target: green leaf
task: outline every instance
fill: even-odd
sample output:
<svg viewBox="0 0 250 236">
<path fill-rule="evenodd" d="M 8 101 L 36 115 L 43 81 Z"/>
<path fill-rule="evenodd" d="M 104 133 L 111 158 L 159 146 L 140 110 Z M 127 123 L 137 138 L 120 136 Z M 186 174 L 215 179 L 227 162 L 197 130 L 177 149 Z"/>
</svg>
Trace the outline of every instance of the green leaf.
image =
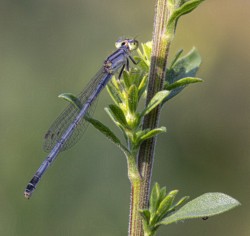
<svg viewBox="0 0 250 236">
<path fill-rule="evenodd" d="M 151 192 L 150 197 L 150 206 L 149 211 L 151 212 L 151 216 L 152 218 L 157 209 L 159 204 L 160 188 L 159 184 L 156 182 Z"/>
<path fill-rule="evenodd" d="M 118 91 L 119 91 L 113 83 L 108 83 L 108 86 L 107 84 L 106 88 L 110 96 L 117 106 L 120 103 L 123 101 L 121 99 Z"/>
<path fill-rule="evenodd" d="M 145 91 L 147 87 L 148 77 L 148 75 L 144 75 L 140 81 L 140 83 L 138 87 L 138 95 L 140 99 L 142 95 Z"/>
<path fill-rule="evenodd" d="M 164 86 L 164 89 L 169 90 L 169 91 L 179 87 L 185 86 L 192 83 L 203 82 L 203 80 L 199 78 L 193 77 L 188 77 L 181 79 L 169 85 Z"/>
<path fill-rule="evenodd" d="M 128 105 L 130 112 L 130 113 L 134 114 L 136 111 L 138 103 L 138 90 L 136 86 L 134 85 L 133 85 L 129 88 L 128 95 Z"/>
<path fill-rule="evenodd" d="M 194 10 L 194 9 L 198 7 L 198 5 L 202 3 L 205 0 L 192 0 L 184 1 L 182 0 L 184 4 L 183 4 L 179 7 L 180 8 L 175 11 L 179 12 L 175 14 L 178 15 L 180 16 L 188 13 L 189 13 Z"/>
<path fill-rule="evenodd" d="M 173 69 L 175 73 L 175 77 L 171 76 L 170 78 L 167 78 L 168 82 L 174 82 L 182 78 L 187 77 L 194 77 L 197 72 L 199 67 L 201 63 L 201 57 L 197 49 L 196 48 L 192 48 L 187 54 L 177 60 L 172 66 L 169 70 Z M 174 78 L 177 77 L 178 77 L 178 79 Z"/>
<path fill-rule="evenodd" d="M 98 130 L 102 133 L 111 141 L 119 147 L 124 153 L 128 153 L 129 152 L 121 143 L 121 142 L 116 136 L 109 128 L 99 121 L 88 116 L 85 116 L 85 119 L 90 123 Z"/>
<path fill-rule="evenodd" d="M 111 85 L 115 88 L 113 89 L 119 90 L 120 88 L 120 80 L 119 80 L 114 76 L 112 76 L 110 83 L 107 84 L 113 84 Z"/>
<path fill-rule="evenodd" d="M 162 188 L 161 188 L 160 193 L 160 197 L 159 198 L 161 202 L 165 197 L 167 193 L 167 190 L 165 186 Z"/>
<path fill-rule="evenodd" d="M 197 218 L 209 217 L 223 213 L 241 205 L 238 201 L 231 197 L 225 194 L 221 193 L 206 193 L 189 202 L 181 208 L 175 213 L 166 218 L 157 224 L 157 225 L 161 225 L 162 224 L 166 225 L 182 220 Z"/>
<path fill-rule="evenodd" d="M 74 95 L 70 93 L 62 93 L 64 94 L 60 94 L 58 97 L 63 99 L 69 102 L 74 105 L 74 106 L 80 110 L 82 109 L 82 105 L 80 100 Z"/>
<path fill-rule="evenodd" d="M 143 44 L 142 45 L 144 56 L 147 61 L 149 61 L 151 57 L 152 49 L 152 41 L 149 41 Z"/>
<path fill-rule="evenodd" d="M 127 122 L 124 114 L 120 107 L 116 105 L 112 104 L 108 106 L 110 107 L 109 108 L 112 113 L 112 114 L 116 121 L 120 123 L 121 125 L 125 127 L 126 125 L 127 127 Z"/>
<path fill-rule="evenodd" d="M 131 85 L 130 75 L 131 74 L 126 71 L 124 71 L 123 74 L 123 80 L 125 85 L 127 89 L 129 89 Z"/>
<path fill-rule="evenodd" d="M 173 66 L 179 58 L 183 52 L 183 49 L 181 49 L 178 51 L 177 52 L 172 62 L 171 63 L 170 68 L 174 67 Z"/>
<path fill-rule="evenodd" d="M 175 198 L 178 192 L 178 190 L 174 190 L 170 192 L 161 202 L 157 210 L 157 213 L 156 213 L 158 220 L 161 220 L 164 215 L 166 215 L 166 214 L 172 205 Z"/>
<path fill-rule="evenodd" d="M 125 131 L 124 126 L 119 123 L 116 119 L 112 112 L 109 108 L 104 108 L 104 109 L 114 123 L 114 124 L 120 128 L 125 135 Z"/>
<path fill-rule="evenodd" d="M 186 203 L 186 202 L 189 198 L 189 196 L 184 196 L 186 197 L 181 198 L 175 205 L 171 207 L 169 211 L 172 211 L 177 210 L 175 209 L 181 206 L 185 203 Z"/>
<path fill-rule="evenodd" d="M 148 225 L 150 218 L 150 211 L 147 209 L 142 209 L 144 210 L 139 210 L 140 213 L 143 218 L 147 223 Z"/>
<path fill-rule="evenodd" d="M 162 91 L 161 91 L 155 94 L 155 95 L 151 100 L 147 106 L 142 113 L 141 116 L 144 116 L 150 112 L 157 106 L 162 103 L 163 100 L 167 98 L 167 97 L 170 93 L 170 91 L 164 90 Z"/>
<path fill-rule="evenodd" d="M 195 77 L 201 63 L 201 58 L 198 52 L 194 47 L 189 53 L 182 57 L 177 60 L 172 66 L 172 67 L 167 70 L 166 76 L 166 80 L 167 86 L 170 86 L 176 82 L 184 78 L 190 78 Z M 171 90 L 169 96 L 163 101 L 165 102 L 171 99 L 183 90 L 186 86 L 187 85 L 182 85 L 184 86 L 181 86 Z"/>
<path fill-rule="evenodd" d="M 159 127 L 161 128 L 156 128 L 149 131 L 145 134 L 141 136 L 139 140 L 140 142 L 145 141 L 145 140 L 153 137 L 161 133 L 166 132 L 166 127 Z"/>
<path fill-rule="evenodd" d="M 172 36 L 173 37 L 175 30 L 178 19 L 183 15 L 188 13 L 194 10 L 198 5 L 204 1 L 205 0 L 189 0 L 191 1 L 187 1 L 179 7 L 179 3 L 178 1 L 175 7 L 176 7 L 170 16 L 169 21 L 168 19 L 167 30 L 168 34 Z M 172 7 L 171 5 L 170 7 Z"/>
<path fill-rule="evenodd" d="M 145 43 L 141 43 L 142 48 L 142 52 L 138 47 L 137 52 L 139 56 L 140 57 L 135 57 L 136 61 L 137 60 L 139 59 L 140 61 L 138 65 L 139 68 L 143 71 L 147 73 L 148 73 L 150 65 L 150 61 L 152 49 L 152 41 Z"/>
</svg>

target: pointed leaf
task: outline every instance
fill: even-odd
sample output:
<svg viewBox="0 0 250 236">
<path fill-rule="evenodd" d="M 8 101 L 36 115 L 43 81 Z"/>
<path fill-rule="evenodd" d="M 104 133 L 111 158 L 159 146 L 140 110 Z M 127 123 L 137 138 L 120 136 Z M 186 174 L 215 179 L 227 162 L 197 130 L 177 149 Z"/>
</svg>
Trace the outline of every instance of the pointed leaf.
<svg viewBox="0 0 250 236">
<path fill-rule="evenodd" d="M 108 108 L 104 108 L 104 109 L 114 123 L 118 126 L 119 122 L 118 123 L 114 116 L 110 109 Z"/>
<path fill-rule="evenodd" d="M 145 76 L 145 73 L 137 68 L 132 68 L 129 72 L 129 74 L 131 83 L 130 87 L 131 85 L 135 85 L 138 89 L 140 82 L 141 84 L 141 79 L 142 81 L 144 74 Z"/>
<path fill-rule="evenodd" d="M 137 60 L 139 59 L 140 61 L 138 65 L 139 68 L 146 73 L 148 73 L 150 65 L 150 61 L 152 49 L 152 41 L 151 41 L 144 44 L 144 43 L 141 44 L 142 48 L 142 53 L 141 51 L 138 47 L 137 52 L 139 56 L 139 58 L 137 57 L 134 58 Z"/>
<path fill-rule="evenodd" d="M 167 70 L 166 76 L 166 80 L 167 86 L 170 86 L 177 81 L 184 78 L 191 77 L 195 77 L 201 63 L 201 58 L 198 52 L 194 47 L 190 52 L 176 61 L 172 66 L 172 67 Z M 169 100 L 171 99 L 183 90 L 186 86 L 187 85 L 182 85 L 184 86 L 178 87 L 176 88 L 171 90 L 169 95 L 164 101 L 164 103 Z"/>
<path fill-rule="evenodd" d="M 195 48 L 192 48 L 186 55 L 178 59 L 173 66 L 169 69 L 168 70 L 166 76 L 166 81 L 170 84 L 171 84 L 179 80 L 180 79 L 187 77 L 195 77 L 196 74 L 200 66 L 201 62 L 201 58 L 198 52 Z"/>
<path fill-rule="evenodd" d="M 109 109 L 110 109 L 113 115 L 113 116 L 116 120 L 117 121 L 122 125 L 125 126 L 127 126 L 127 122 L 124 114 L 120 107 L 116 105 L 111 104 L 110 106 L 109 104 Z"/>
<path fill-rule="evenodd" d="M 150 215 L 150 211 L 147 209 L 142 209 L 144 210 L 139 210 L 140 213 L 143 218 L 147 223 L 148 224 L 149 223 Z"/>
<path fill-rule="evenodd" d="M 136 111 L 138 103 L 138 91 L 136 86 L 134 85 L 133 85 L 129 88 L 128 95 L 128 106 L 131 113 L 134 114 Z"/>
<path fill-rule="evenodd" d="M 181 79 L 180 79 L 177 81 L 169 85 L 164 86 L 164 89 L 169 90 L 169 91 L 179 87 L 185 86 L 192 83 L 203 82 L 203 80 L 199 78 L 193 77 L 186 77 Z"/>
<path fill-rule="evenodd" d="M 144 75 L 140 81 L 140 83 L 138 87 L 138 95 L 140 99 L 142 95 L 145 91 L 147 87 L 148 77 L 148 75 Z"/>
<path fill-rule="evenodd" d="M 131 85 L 130 74 L 129 72 L 125 71 L 123 73 L 123 80 L 125 85 L 127 89 L 129 89 Z"/>
<path fill-rule="evenodd" d="M 120 85 L 120 80 L 119 80 L 114 76 L 113 75 L 109 84 L 111 84 L 114 88 L 115 89 L 118 91 L 119 91 L 120 87 L 119 83 Z"/>
<path fill-rule="evenodd" d="M 109 128 L 99 121 L 95 119 L 88 117 L 90 116 L 85 116 L 85 119 L 90 123 L 98 130 L 102 133 L 111 141 L 119 147 L 124 153 L 128 153 L 128 151 L 121 143 L 121 142 L 116 136 Z"/>
<path fill-rule="evenodd" d="M 172 205 L 175 198 L 178 192 L 178 190 L 173 190 L 175 191 L 171 191 L 161 202 L 159 206 L 156 214 L 159 221 L 160 220 L 161 220 L 168 211 Z"/>
<path fill-rule="evenodd" d="M 155 95 L 151 100 L 145 109 L 142 113 L 141 116 L 144 116 L 150 112 L 157 106 L 165 99 L 166 99 L 170 92 L 171 91 L 164 90 L 162 91 L 161 91 L 155 94 Z"/>
<path fill-rule="evenodd" d="M 177 6 L 175 6 L 179 8 L 176 8 L 171 15 L 168 21 L 167 27 L 166 28 L 170 35 L 173 35 L 175 31 L 175 29 L 177 22 L 180 17 L 181 16 L 190 12 L 194 10 L 200 3 L 204 1 L 205 0 L 189 0 L 191 1 L 187 1 L 179 7 L 178 6 L 179 4 L 178 2 Z"/>
<path fill-rule="evenodd" d="M 181 206 L 185 203 L 186 203 L 186 202 L 189 198 L 189 196 L 184 196 L 186 197 L 181 198 L 175 205 L 170 208 L 170 212 L 171 211 L 177 210 L 175 209 Z"/>
<path fill-rule="evenodd" d="M 156 182 L 151 192 L 150 197 L 150 204 L 149 209 L 151 213 L 151 216 L 152 218 L 157 209 L 159 204 L 160 188 L 159 184 Z"/>
<path fill-rule="evenodd" d="M 115 103 L 117 105 L 122 102 L 120 97 L 118 91 L 112 83 L 108 83 L 107 87 L 106 85 L 107 92 L 108 90 L 109 95 Z"/>
<path fill-rule="evenodd" d="M 153 46 L 152 41 L 149 41 L 147 42 L 143 44 L 142 43 L 143 51 L 144 55 L 147 60 L 150 60 L 152 51 L 152 44 Z"/>
<path fill-rule="evenodd" d="M 161 128 L 156 128 L 152 130 L 149 131 L 145 134 L 140 137 L 140 142 L 144 141 L 145 140 L 153 137 L 161 133 L 166 132 L 166 127 L 159 127 Z"/>
<path fill-rule="evenodd" d="M 183 49 L 181 49 L 178 51 L 177 52 L 172 62 L 171 61 L 170 70 L 179 58 L 183 52 Z"/>
<path fill-rule="evenodd" d="M 230 210 L 236 207 L 241 205 L 238 201 L 231 197 L 225 194 L 221 193 L 206 193 L 189 202 L 181 208 L 175 213 L 166 218 L 157 224 L 157 225 L 161 225 L 162 224 L 167 225 L 177 221 L 195 218 L 211 217 L 212 216 L 217 215 Z"/>
<path fill-rule="evenodd" d="M 74 106 L 80 110 L 82 109 L 82 105 L 80 100 L 74 95 L 70 93 L 62 93 L 64 94 L 60 94 L 58 97 L 63 99 L 69 102 L 74 105 Z"/>
<path fill-rule="evenodd" d="M 205 0 L 189 0 L 187 1 L 183 4 L 181 5 L 177 11 L 179 13 L 175 13 L 175 14 L 180 16 L 191 12 L 192 11 L 196 8 L 197 8 L 199 4 L 200 4 Z"/>
<path fill-rule="evenodd" d="M 167 193 L 167 190 L 165 186 L 162 188 L 161 188 L 160 193 L 160 197 L 159 198 L 161 202 L 165 197 Z"/>
<path fill-rule="evenodd" d="M 114 123 L 114 124 L 122 130 L 122 132 L 125 132 L 124 127 L 123 125 L 122 125 L 118 122 L 109 108 L 104 108 L 104 109 Z"/>
</svg>

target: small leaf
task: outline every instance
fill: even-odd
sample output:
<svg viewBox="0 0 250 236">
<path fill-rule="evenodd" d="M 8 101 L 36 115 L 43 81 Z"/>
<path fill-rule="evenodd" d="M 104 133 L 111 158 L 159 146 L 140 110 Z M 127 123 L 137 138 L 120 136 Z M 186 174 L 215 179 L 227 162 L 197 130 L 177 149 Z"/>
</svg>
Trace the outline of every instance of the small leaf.
<svg viewBox="0 0 250 236">
<path fill-rule="evenodd" d="M 147 133 L 141 136 L 139 140 L 141 141 L 139 142 L 145 141 L 145 140 L 153 137 L 161 133 L 166 132 L 166 127 L 159 127 L 161 128 L 156 128 L 147 132 Z"/>
<path fill-rule="evenodd" d="M 161 225 L 162 224 L 167 225 L 177 221 L 195 218 L 211 217 L 212 216 L 217 215 L 230 210 L 236 207 L 241 205 L 238 201 L 231 197 L 225 194 L 221 193 L 207 193 L 200 196 L 189 202 L 181 208 L 175 213 L 166 218 L 157 224 L 157 225 Z"/>
<path fill-rule="evenodd" d="M 123 80 L 125 85 L 127 89 L 129 89 L 131 85 L 130 75 L 131 74 L 126 71 L 124 71 L 123 74 Z"/>
<path fill-rule="evenodd" d="M 70 93 L 62 93 L 64 94 L 60 94 L 58 97 L 63 99 L 69 102 L 74 105 L 74 106 L 80 110 L 82 109 L 82 105 L 80 100 L 74 95 Z"/>
<path fill-rule="evenodd" d="M 166 77 L 166 81 L 170 84 L 171 84 L 179 80 L 180 79 L 187 77 L 195 77 L 201 63 L 201 58 L 198 52 L 195 48 L 192 48 L 187 54 L 177 60 L 172 67 L 167 70 Z"/>
<path fill-rule="evenodd" d="M 88 117 L 90 116 L 85 116 L 85 119 L 90 123 L 97 129 L 102 133 L 111 141 L 119 147 L 124 153 L 128 153 L 128 151 L 121 143 L 121 142 L 116 136 L 109 128 L 99 121 L 95 119 Z"/>
<path fill-rule="evenodd" d="M 125 127 L 126 125 L 127 127 L 127 122 L 124 114 L 120 107 L 116 105 L 111 104 L 110 106 L 109 104 L 109 109 L 110 109 L 113 115 L 116 120 L 117 121 L 122 125 Z"/>
<path fill-rule="evenodd" d="M 165 186 L 162 188 L 161 188 L 160 193 L 160 197 L 159 198 L 161 202 L 165 197 L 167 193 L 167 190 Z"/>
<path fill-rule="evenodd" d="M 205 0 L 189 0 L 191 1 L 187 1 L 179 7 L 180 3 L 179 5 L 180 2 L 177 2 L 176 6 L 174 6 L 179 8 L 175 8 L 175 9 L 172 14 L 171 14 L 166 27 L 167 30 L 169 35 L 173 35 L 174 34 L 176 25 L 178 20 L 181 16 L 190 12 L 194 10 L 198 5 L 204 1 Z M 171 5 L 170 7 L 172 7 Z"/>
<path fill-rule="evenodd" d="M 150 207 L 149 209 L 151 213 L 151 216 L 152 218 L 157 209 L 159 204 L 160 188 L 159 184 L 157 183 L 156 182 L 151 192 L 150 197 Z"/>
<path fill-rule="evenodd" d="M 150 211 L 147 209 L 142 209 L 144 210 L 139 210 L 140 213 L 143 218 L 147 223 L 148 224 L 149 223 L 150 215 Z"/>
<path fill-rule="evenodd" d="M 134 114 L 136 111 L 138 103 L 138 90 L 136 86 L 134 85 L 133 85 L 129 88 L 128 95 L 128 106 L 131 113 Z"/>
<path fill-rule="evenodd" d="M 177 52 L 172 62 L 171 61 L 170 70 L 179 58 L 183 52 L 183 49 L 181 49 L 178 51 Z"/>
<path fill-rule="evenodd" d="M 144 43 L 141 44 L 142 48 L 142 53 L 141 51 L 138 47 L 137 52 L 139 56 L 139 58 L 137 57 L 135 57 L 136 60 L 140 59 L 140 63 L 138 65 L 141 70 L 147 73 L 149 70 L 150 65 L 150 61 L 152 49 L 152 43 L 151 41 L 144 44 Z"/>
<path fill-rule="evenodd" d="M 140 83 L 138 87 L 138 95 L 140 99 L 142 95 L 145 91 L 147 87 L 148 75 L 144 75 L 140 81 Z"/>
<path fill-rule="evenodd" d="M 149 59 L 150 61 L 151 56 L 152 48 L 153 43 L 152 45 L 152 41 L 149 41 L 145 43 L 143 44 L 142 44 L 144 55 L 148 61 Z"/>
<path fill-rule="evenodd" d="M 104 108 L 104 109 L 114 123 L 114 124 L 120 128 L 125 135 L 125 131 L 124 126 L 123 126 L 118 122 L 113 114 L 109 108 Z"/>
<path fill-rule="evenodd" d="M 169 211 L 172 211 L 177 210 L 175 209 L 181 206 L 185 203 L 186 203 L 186 202 L 189 198 L 189 196 L 184 196 L 186 197 L 181 198 L 175 205 L 171 207 Z"/>
<path fill-rule="evenodd" d="M 117 90 L 114 85 L 112 83 L 108 83 L 108 86 L 107 84 L 106 88 L 110 96 L 117 106 L 118 105 L 122 102 L 118 92 L 118 88 Z"/>
<path fill-rule="evenodd" d="M 151 100 L 145 109 L 142 113 L 141 116 L 144 116 L 150 112 L 157 106 L 165 99 L 166 99 L 170 92 L 171 91 L 164 90 L 162 91 L 161 91 L 155 94 L 155 95 Z"/>
<path fill-rule="evenodd" d="M 194 47 L 190 52 L 176 61 L 172 66 L 172 67 L 167 70 L 166 76 L 166 80 L 167 86 L 170 86 L 176 82 L 184 78 L 193 77 L 195 77 L 201 63 L 201 58 L 198 52 Z M 169 95 L 164 101 L 164 103 L 169 100 L 171 99 L 183 90 L 186 86 L 187 85 L 185 85 L 171 90 Z"/>
<path fill-rule="evenodd" d="M 104 108 L 104 109 L 114 123 L 118 126 L 119 122 L 118 123 L 114 116 L 110 109 L 108 108 Z"/>
<path fill-rule="evenodd" d="M 176 15 L 180 14 L 178 15 L 183 15 L 189 13 L 194 10 L 194 9 L 198 7 L 198 5 L 202 3 L 205 0 L 190 0 L 186 1 L 184 4 L 183 3 L 177 11 L 180 12 Z"/>
<path fill-rule="evenodd" d="M 119 80 L 114 76 L 112 76 L 110 83 L 107 84 L 113 84 L 111 85 L 115 88 L 113 89 L 119 90 L 120 86 L 119 83 L 120 85 L 120 80 Z"/>
<path fill-rule="evenodd" d="M 158 220 L 161 220 L 168 211 L 172 205 L 175 198 L 178 192 L 178 190 L 174 190 L 170 192 L 161 202 L 157 210 L 157 213 L 156 213 Z"/>
<path fill-rule="evenodd" d="M 169 85 L 164 86 L 164 89 L 169 90 L 169 91 L 179 87 L 185 86 L 192 83 L 203 82 L 203 80 L 199 78 L 193 77 L 186 77 L 181 79 L 180 79 L 177 81 Z"/>
</svg>

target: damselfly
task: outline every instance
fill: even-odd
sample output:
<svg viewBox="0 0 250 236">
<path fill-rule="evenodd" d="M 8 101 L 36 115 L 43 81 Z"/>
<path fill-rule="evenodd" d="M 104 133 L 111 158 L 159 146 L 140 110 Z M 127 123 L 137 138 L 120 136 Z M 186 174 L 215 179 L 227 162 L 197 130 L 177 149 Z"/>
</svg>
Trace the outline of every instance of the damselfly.
<svg viewBox="0 0 250 236">
<path fill-rule="evenodd" d="M 38 183 L 45 172 L 58 155 L 60 151 L 67 149 L 74 145 L 83 131 L 86 124 L 84 117 L 99 94 L 109 81 L 114 74 L 120 69 L 118 76 L 119 80 L 124 69 L 129 69 L 129 60 L 136 64 L 130 53 L 138 48 L 138 41 L 134 39 L 125 39 L 116 41 L 116 46 L 117 50 L 107 58 L 101 68 L 92 79 L 84 90 L 79 94 L 78 99 L 80 102 L 81 107 L 80 111 L 73 103 L 69 105 L 54 122 L 46 134 L 45 137 L 44 149 L 50 152 L 26 187 L 24 194 L 26 198 L 30 198 Z"/>
</svg>

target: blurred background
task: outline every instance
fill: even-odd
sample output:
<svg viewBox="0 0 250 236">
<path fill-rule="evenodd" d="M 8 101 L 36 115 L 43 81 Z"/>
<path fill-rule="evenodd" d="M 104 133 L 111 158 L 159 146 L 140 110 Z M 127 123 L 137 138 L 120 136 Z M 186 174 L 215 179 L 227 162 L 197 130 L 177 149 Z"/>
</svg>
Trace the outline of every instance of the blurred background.
<svg viewBox="0 0 250 236">
<path fill-rule="evenodd" d="M 8 1 L 0 0 L 0 7 L 0 140 L 0 235 L 36 236 L 53 235 L 127 235 L 130 185 L 127 176 L 126 160 L 120 151 L 93 127 L 89 127 L 84 136 L 74 148 L 62 153 L 43 178 L 33 196 L 28 202 L 23 196 L 24 188 L 46 156 L 42 149 L 43 137 L 49 126 L 67 104 L 56 97 L 63 92 L 79 93 L 102 64 L 104 59 L 114 50 L 114 41 L 121 36 L 137 36 L 142 43 L 151 40 L 153 27 L 154 1 L 144 0 L 133 1 L 113 0 L 98 1 L 92 0 Z M 178 198 L 187 195 L 194 198 L 206 192 L 223 192 L 239 200 L 243 206 L 222 215 L 210 218 L 206 221 L 199 219 L 160 228 L 159 235 L 219 236 L 250 235 L 250 158 L 250 147 L 249 143 L 250 127 L 249 105 L 250 73 L 249 59 L 250 55 L 249 11 L 250 3 L 244 0 L 235 1 L 225 0 L 207 0 L 192 13 L 181 18 L 179 22 L 175 40 L 171 48 L 171 56 L 182 47 L 186 53 L 194 46 L 199 50 L 203 60 L 198 76 L 204 79 L 204 83 L 192 85 L 164 106 L 160 123 L 168 128 L 167 135 L 159 135 L 153 174 L 153 179 L 170 190 L 179 189 Z M 115 129 L 103 108 L 111 102 L 105 90 L 101 95 L 94 116 Z"/>
</svg>

